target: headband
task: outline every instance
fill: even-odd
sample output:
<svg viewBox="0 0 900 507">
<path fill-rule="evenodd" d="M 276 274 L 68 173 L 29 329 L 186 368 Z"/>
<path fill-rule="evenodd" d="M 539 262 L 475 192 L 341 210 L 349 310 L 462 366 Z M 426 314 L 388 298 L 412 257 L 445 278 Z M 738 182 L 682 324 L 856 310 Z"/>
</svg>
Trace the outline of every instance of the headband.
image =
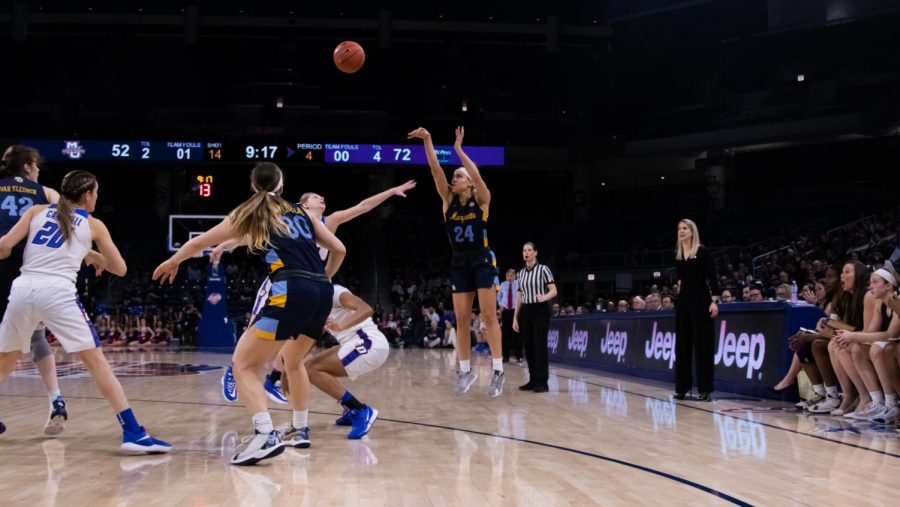
<svg viewBox="0 0 900 507">
<path fill-rule="evenodd" d="M 897 281 L 895 277 L 887 270 L 883 268 L 880 268 L 873 273 L 879 276 L 892 285 L 897 286 Z"/>
<path fill-rule="evenodd" d="M 465 176 L 466 177 L 471 180 L 471 177 L 465 167 L 459 167 L 453 172 L 460 172 L 464 174 Z"/>
</svg>

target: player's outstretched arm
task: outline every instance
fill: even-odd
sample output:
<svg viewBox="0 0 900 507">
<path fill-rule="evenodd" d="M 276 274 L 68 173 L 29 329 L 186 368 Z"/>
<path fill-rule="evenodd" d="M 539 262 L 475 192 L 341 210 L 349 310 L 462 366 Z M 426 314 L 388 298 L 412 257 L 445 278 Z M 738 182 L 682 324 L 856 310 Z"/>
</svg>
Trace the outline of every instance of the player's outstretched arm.
<svg viewBox="0 0 900 507">
<path fill-rule="evenodd" d="M 381 204 L 393 196 L 406 197 L 406 192 L 416 187 L 416 180 L 410 180 L 405 183 L 369 197 L 363 200 L 353 207 L 343 210 L 338 211 L 327 216 L 325 220 L 325 225 L 330 231 L 335 232 L 339 226 L 374 209 Z"/>
<path fill-rule="evenodd" d="M 443 170 L 439 163 L 432 141 L 431 134 L 425 129 L 421 127 L 408 133 L 408 139 L 414 138 L 418 138 L 423 140 L 426 156 L 436 187 L 436 189 L 442 200 L 445 212 L 451 200 L 451 192 L 449 183 Z"/>
<path fill-rule="evenodd" d="M 456 140 L 455 138 L 454 148 L 459 158 L 469 175 L 476 191 L 476 200 L 479 205 L 489 205 L 491 197 L 490 193 L 476 165 L 468 156 L 462 148 L 462 144 L 464 136 L 464 127 L 461 126 L 456 128 L 455 132 Z"/>
<path fill-rule="evenodd" d="M 159 265 L 154 271 L 152 277 L 153 281 L 159 279 L 161 283 L 167 282 L 172 283 L 177 275 L 178 266 L 185 260 L 198 255 L 204 250 L 216 245 L 218 245 L 234 238 L 235 234 L 231 227 L 229 218 L 227 217 L 218 224 L 209 230 L 193 238 L 183 245 L 170 258 Z"/>
</svg>

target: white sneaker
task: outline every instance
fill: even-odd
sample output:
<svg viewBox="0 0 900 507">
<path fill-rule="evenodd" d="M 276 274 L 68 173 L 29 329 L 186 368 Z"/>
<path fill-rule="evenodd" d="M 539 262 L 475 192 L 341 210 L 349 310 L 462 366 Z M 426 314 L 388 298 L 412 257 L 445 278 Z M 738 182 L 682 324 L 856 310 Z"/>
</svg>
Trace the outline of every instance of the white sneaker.
<svg viewBox="0 0 900 507">
<path fill-rule="evenodd" d="M 840 398 L 836 397 L 827 396 L 826 399 L 814 405 L 809 408 L 809 412 L 814 413 L 829 413 L 834 410 L 840 407 L 841 402 Z"/>
<path fill-rule="evenodd" d="M 470 370 L 470 371 L 465 373 L 461 372 L 458 372 L 458 376 L 457 385 L 455 389 L 455 394 L 459 395 L 467 392 L 478 377 L 474 372 Z"/>
<path fill-rule="evenodd" d="M 807 410 L 811 407 L 825 399 L 825 397 L 814 392 L 813 395 L 810 399 L 806 400 L 802 400 L 794 405 L 801 410 Z"/>
<path fill-rule="evenodd" d="M 873 401 L 866 404 L 866 405 L 862 410 L 858 409 L 855 413 L 853 419 L 856 420 L 867 421 L 871 416 L 879 415 L 884 408 L 883 404 Z"/>
<path fill-rule="evenodd" d="M 900 417 L 900 409 L 895 405 L 888 405 L 879 413 L 869 418 L 869 421 L 878 424 L 894 424 Z"/>
<path fill-rule="evenodd" d="M 235 465 L 252 465 L 262 460 L 272 458 L 280 454 L 285 450 L 280 435 L 277 431 L 273 430 L 272 432 L 265 434 L 255 431 L 253 435 L 244 438 L 241 442 L 247 446 L 241 451 L 236 453 L 231 459 L 231 463 Z"/>
</svg>

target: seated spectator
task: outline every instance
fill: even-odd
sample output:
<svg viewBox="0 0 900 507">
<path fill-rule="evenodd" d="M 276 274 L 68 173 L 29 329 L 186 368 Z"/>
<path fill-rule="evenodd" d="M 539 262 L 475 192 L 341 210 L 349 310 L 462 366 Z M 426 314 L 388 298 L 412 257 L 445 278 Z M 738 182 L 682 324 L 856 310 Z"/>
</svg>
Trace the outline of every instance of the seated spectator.
<svg viewBox="0 0 900 507">
<path fill-rule="evenodd" d="M 551 317 L 559 317 L 561 312 L 561 309 L 559 304 L 557 303 L 553 303 L 551 309 Z"/>
<path fill-rule="evenodd" d="M 440 346 L 443 338 L 443 330 L 438 325 L 438 321 L 431 320 L 430 323 L 422 340 L 423 347 L 428 348 L 435 348 Z"/>
<path fill-rule="evenodd" d="M 745 302 L 747 302 L 751 301 L 750 290 L 750 286 L 745 286 L 743 287 L 742 288 L 742 296 L 741 300 Z"/>
<path fill-rule="evenodd" d="M 762 292 L 763 291 L 762 286 L 758 285 L 759 284 L 755 284 L 749 288 L 749 301 L 754 302 L 763 302 L 764 300 Z"/>
<path fill-rule="evenodd" d="M 675 306 L 675 300 L 673 295 L 666 295 L 662 297 L 661 305 L 661 309 L 666 310 L 674 310 Z"/>
<path fill-rule="evenodd" d="M 444 320 L 444 331 L 442 343 L 442 346 L 446 348 L 456 348 L 456 338 L 457 340 L 456 330 L 453 324 L 450 320 Z"/>
<path fill-rule="evenodd" d="M 646 310 L 646 302 L 639 296 L 635 296 L 632 301 L 632 310 L 636 312 L 640 312 Z"/>
<path fill-rule="evenodd" d="M 163 326 L 161 321 L 157 321 L 157 325 L 153 331 L 152 344 L 159 347 L 163 347 L 169 345 L 171 340 L 171 336 L 167 330 Z"/>
<path fill-rule="evenodd" d="M 629 306 L 626 300 L 619 300 L 617 304 L 617 312 L 623 313 L 629 311 Z"/>
<path fill-rule="evenodd" d="M 732 303 L 736 300 L 735 299 L 730 289 L 726 289 L 722 291 L 721 299 L 720 303 Z"/>
<path fill-rule="evenodd" d="M 647 295 L 646 302 L 646 311 L 656 311 L 662 309 L 660 293 L 652 293 Z"/>
<path fill-rule="evenodd" d="M 801 300 L 807 303 L 815 305 L 817 304 L 817 297 L 816 293 L 815 284 L 809 283 L 805 284 L 800 292 L 800 296 Z"/>
<path fill-rule="evenodd" d="M 791 293 L 791 286 L 788 284 L 782 284 L 777 287 L 775 292 L 776 294 L 775 301 L 789 301 Z"/>
</svg>

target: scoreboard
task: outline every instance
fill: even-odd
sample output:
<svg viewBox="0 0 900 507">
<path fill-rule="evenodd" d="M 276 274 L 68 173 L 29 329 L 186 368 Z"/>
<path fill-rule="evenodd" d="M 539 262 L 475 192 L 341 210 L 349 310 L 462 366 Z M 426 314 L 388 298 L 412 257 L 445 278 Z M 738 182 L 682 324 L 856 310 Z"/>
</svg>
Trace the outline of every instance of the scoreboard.
<svg viewBox="0 0 900 507">
<path fill-rule="evenodd" d="M 112 161 L 202 163 L 259 161 L 349 165 L 361 164 L 372 165 L 423 165 L 427 163 L 424 146 L 420 144 L 369 144 L 338 142 L 334 143 L 306 141 L 288 142 L 231 142 L 191 140 L 187 139 L 163 141 L 23 139 L 20 143 L 37 149 L 46 161 Z M 464 150 L 475 163 L 482 166 L 503 166 L 505 161 L 505 149 L 498 146 L 464 146 Z M 452 146 L 436 146 L 435 150 L 441 164 L 461 165 Z"/>
</svg>

